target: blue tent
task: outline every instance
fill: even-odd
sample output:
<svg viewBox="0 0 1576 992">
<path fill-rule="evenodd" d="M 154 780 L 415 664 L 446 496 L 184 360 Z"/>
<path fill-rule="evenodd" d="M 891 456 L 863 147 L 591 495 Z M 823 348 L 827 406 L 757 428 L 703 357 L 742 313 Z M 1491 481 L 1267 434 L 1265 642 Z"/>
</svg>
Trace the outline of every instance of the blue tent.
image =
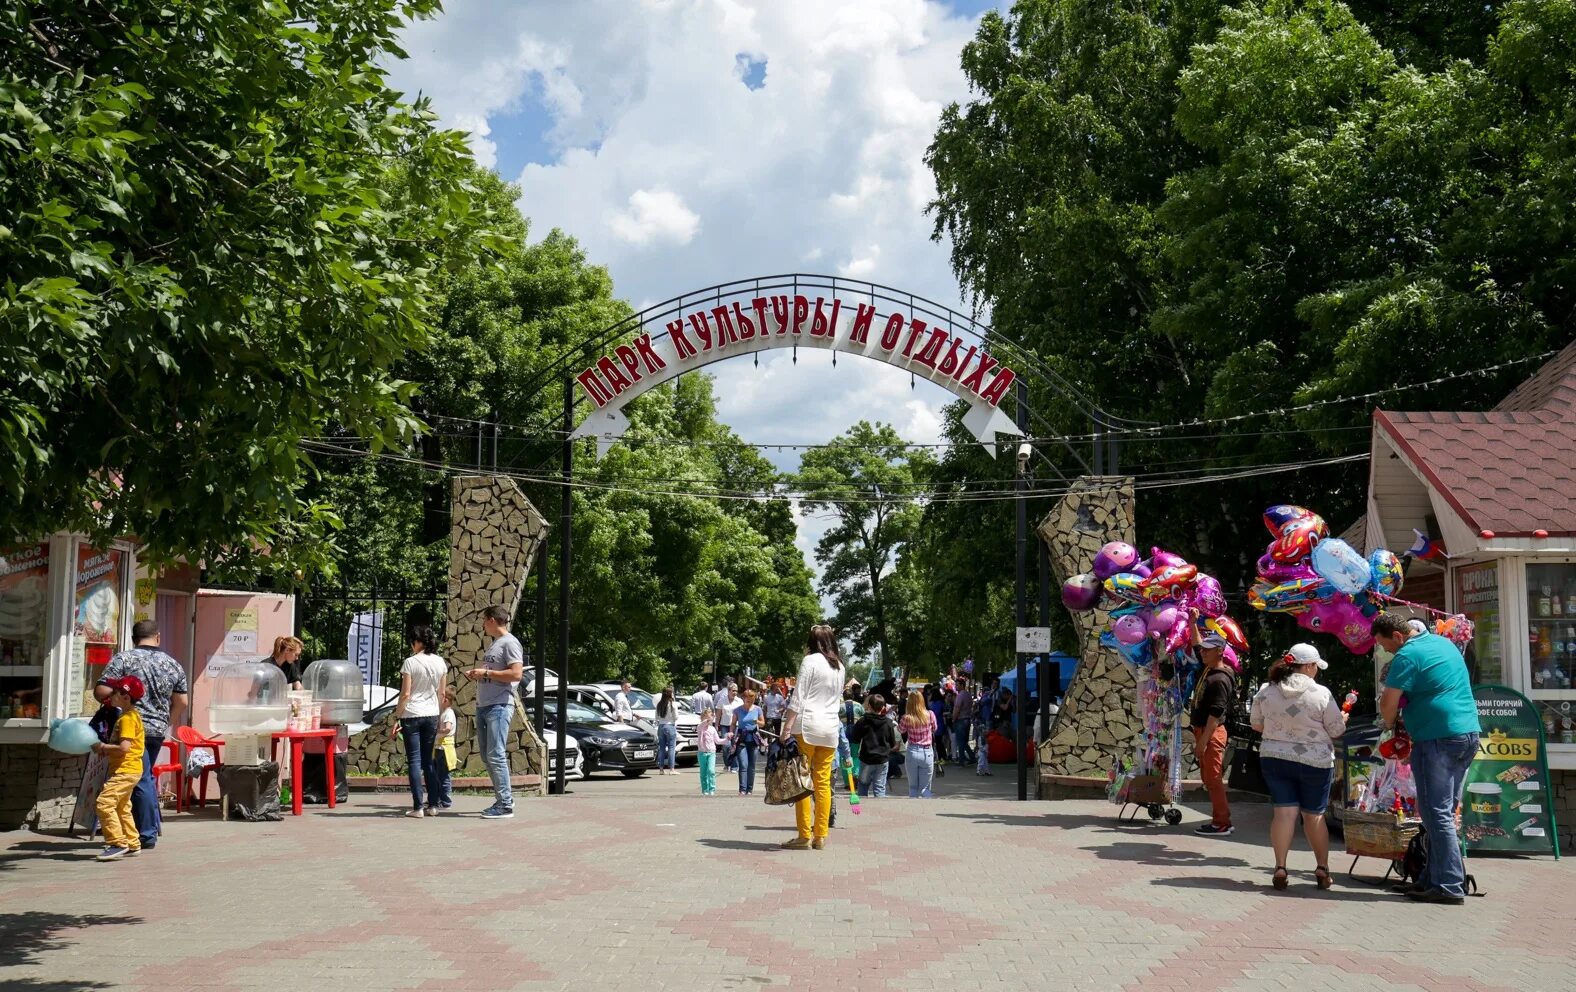
<svg viewBox="0 0 1576 992">
<path fill-rule="evenodd" d="M 1049 657 L 1050 661 L 1058 663 L 1060 668 L 1060 683 L 1052 689 L 1055 696 L 1065 696 L 1079 662 L 1077 657 L 1061 652 L 1053 652 Z M 1038 689 L 1037 657 L 1028 661 L 1026 671 L 1031 696 L 1037 695 Z M 1016 683 L 1017 677 L 1016 666 L 1011 666 L 1000 677 L 1001 685 L 1018 695 Z"/>
</svg>

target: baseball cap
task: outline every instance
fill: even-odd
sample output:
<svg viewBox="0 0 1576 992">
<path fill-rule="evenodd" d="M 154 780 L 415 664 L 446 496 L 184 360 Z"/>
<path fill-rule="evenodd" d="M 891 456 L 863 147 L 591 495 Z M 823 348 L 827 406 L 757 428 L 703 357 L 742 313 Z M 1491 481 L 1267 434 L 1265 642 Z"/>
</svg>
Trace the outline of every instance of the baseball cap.
<svg viewBox="0 0 1576 992">
<path fill-rule="evenodd" d="M 1315 647 L 1307 643 L 1296 643 L 1286 653 L 1286 659 L 1297 665 L 1310 664 L 1315 664 L 1319 670 L 1328 669 L 1328 664 L 1320 655 Z"/>
<path fill-rule="evenodd" d="M 146 692 L 143 682 L 136 677 L 128 675 L 108 680 L 103 684 L 117 692 L 124 692 L 133 702 L 140 701 Z"/>
<path fill-rule="evenodd" d="M 1202 635 L 1201 642 L 1201 647 L 1207 649 L 1224 649 L 1227 645 L 1226 639 L 1217 633 L 1212 632 Z"/>
</svg>

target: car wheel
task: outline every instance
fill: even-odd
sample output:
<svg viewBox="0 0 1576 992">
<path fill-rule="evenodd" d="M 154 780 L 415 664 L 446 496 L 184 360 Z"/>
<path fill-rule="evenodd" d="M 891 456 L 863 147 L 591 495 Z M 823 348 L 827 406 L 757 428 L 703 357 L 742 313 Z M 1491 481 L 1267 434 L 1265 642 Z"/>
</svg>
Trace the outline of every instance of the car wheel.
<svg viewBox="0 0 1576 992">
<path fill-rule="evenodd" d="M 622 773 L 624 777 L 632 779 L 638 778 L 644 775 L 647 770 L 643 768 L 637 769 L 623 769 Z"/>
</svg>

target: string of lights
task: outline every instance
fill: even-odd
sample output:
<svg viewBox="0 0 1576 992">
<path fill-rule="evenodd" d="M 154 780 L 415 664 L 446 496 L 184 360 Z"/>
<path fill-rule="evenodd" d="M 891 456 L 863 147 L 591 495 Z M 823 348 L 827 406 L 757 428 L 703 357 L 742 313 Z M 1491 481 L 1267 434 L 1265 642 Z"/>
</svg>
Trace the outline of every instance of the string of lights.
<svg viewBox="0 0 1576 992">
<path fill-rule="evenodd" d="M 1023 490 L 1016 488 L 953 492 L 947 490 L 908 494 L 877 490 L 869 492 L 855 491 L 819 495 L 793 489 L 785 483 L 755 490 L 728 490 L 709 480 L 641 480 L 650 485 L 619 485 L 583 478 L 566 481 L 556 473 L 489 469 L 485 467 L 449 465 L 391 452 L 368 452 L 312 442 L 302 442 L 309 451 L 339 457 L 372 458 L 406 464 L 443 475 L 477 475 L 507 478 L 538 485 L 627 494 L 761 502 L 778 500 L 855 505 L 931 504 L 1011 501 L 1022 497 L 1041 498 L 1064 496 L 1076 490 L 1070 487 L 1046 487 L 1032 484 Z M 1348 463 L 1368 458 L 1368 453 L 1256 466 L 1231 472 L 1176 478 L 1135 477 L 1134 488 L 1147 490 L 1234 480 L 1248 477 Z M 972 480 L 979 485 L 1001 485 L 1000 480 Z"/>
<path fill-rule="evenodd" d="M 1483 367 L 1452 373 L 1413 383 L 1399 384 L 1371 391 L 1221 417 L 1203 417 L 1166 424 L 1111 428 L 1097 432 L 1031 436 L 1022 439 L 1030 444 L 1047 445 L 1106 439 L 1172 440 L 1185 441 L 1367 431 L 1368 426 L 1318 427 L 1255 431 L 1232 431 L 1173 434 L 1208 427 L 1220 427 L 1267 417 L 1284 416 L 1329 407 L 1370 400 L 1393 393 L 1425 389 L 1468 378 L 1490 376 L 1501 371 L 1552 357 L 1558 350 L 1551 350 Z M 806 443 L 714 439 L 650 438 L 626 435 L 620 442 L 630 445 L 665 445 L 679 447 L 728 447 L 741 445 L 759 450 L 796 451 L 843 447 L 888 447 L 910 449 L 970 448 L 978 442 L 903 442 L 856 445 L 848 441 Z M 535 441 L 560 441 L 570 432 L 548 425 L 515 424 L 437 414 L 423 414 L 424 418 L 469 425 Z M 461 433 L 434 432 L 434 436 L 460 439 L 477 437 L 474 429 Z"/>
</svg>

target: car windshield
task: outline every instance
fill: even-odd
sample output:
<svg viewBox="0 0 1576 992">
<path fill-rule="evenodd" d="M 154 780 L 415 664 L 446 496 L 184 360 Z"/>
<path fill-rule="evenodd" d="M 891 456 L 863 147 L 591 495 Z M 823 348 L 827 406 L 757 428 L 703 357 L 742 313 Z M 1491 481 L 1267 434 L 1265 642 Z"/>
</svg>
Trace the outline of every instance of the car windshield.
<svg viewBox="0 0 1576 992">
<path fill-rule="evenodd" d="M 574 702 L 570 702 L 567 709 L 568 719 L 572 722 L 601 724 L 609 722 L 610 718 L 599 710 Z M 557 700 L 544 702 L 545 708 L 556 713 L 558 708 Z"/>
<path fill-rule="evenodd" d="M 651 694 L 643 690 L 632 688 L 627 694 L 632 710 L 645 710 L 654 709 L 655 702 Z"/>
</svg>

